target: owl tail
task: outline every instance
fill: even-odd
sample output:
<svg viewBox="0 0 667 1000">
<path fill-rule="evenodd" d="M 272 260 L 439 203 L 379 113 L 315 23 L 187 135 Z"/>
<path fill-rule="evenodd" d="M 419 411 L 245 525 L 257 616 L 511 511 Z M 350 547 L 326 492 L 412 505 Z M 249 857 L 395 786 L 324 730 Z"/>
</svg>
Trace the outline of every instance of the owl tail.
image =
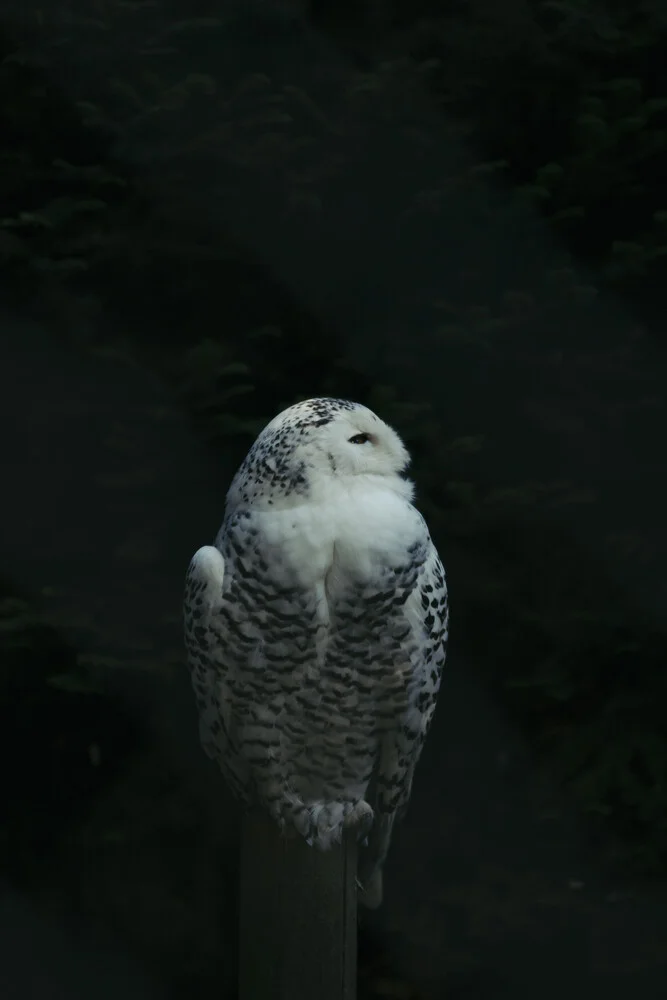
<svg viewBox="0 0 667 1000">
<path fill-rule="evenodd" d="M 361 850 L 359 856 L 359 879 L 360 889 L 358 898 L 361 905 L 369 909 L 377 909 L 383 901 L 383 866 L 389 849 L 395 817 L 395 813 L 377 814 L 366 844 Z"/>
<path fill-rule="evenodd" d="M 382 868 L 377 868 L 363 883 L 359 882 L 358 902 L 367 909 L 374 910 L 381 906 L 383 899 L 383 881 Z"/>
</svg>

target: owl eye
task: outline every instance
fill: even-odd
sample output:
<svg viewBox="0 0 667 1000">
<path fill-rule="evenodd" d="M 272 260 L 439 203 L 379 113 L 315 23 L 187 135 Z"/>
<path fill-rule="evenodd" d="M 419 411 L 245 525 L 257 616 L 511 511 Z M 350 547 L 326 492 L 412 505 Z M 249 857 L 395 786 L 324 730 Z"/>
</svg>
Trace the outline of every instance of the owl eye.
<svg viewBox="0 0 667 1000">
<path fill-rule="evenodd" d="M 365 433 L 360 433 L 355 435 L 348 439 L 349 443 L 357 444 L 361 445 L 370 442 L 371 438 L 369 434 Z"/>
</svg>

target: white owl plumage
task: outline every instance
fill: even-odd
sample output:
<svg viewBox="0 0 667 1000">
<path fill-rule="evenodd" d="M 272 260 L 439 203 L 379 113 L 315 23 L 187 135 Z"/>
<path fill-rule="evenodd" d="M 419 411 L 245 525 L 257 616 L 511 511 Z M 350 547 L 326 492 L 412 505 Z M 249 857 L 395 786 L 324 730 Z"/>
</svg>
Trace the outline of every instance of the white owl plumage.
<svg viewBox="0 0 667 1000">
<path fill-rule="evenodd" d="M 187 571 L 184 613 L 186 646 L 200 717 L 200 736 L 206 752 L 216 760 L 235 794 L 248 804 L 261 803 L 281 826 L 290 825 L 315 846 L 327 850 L 352 826 L 368 844 L 360 862 L 368 906 L 381 901 L 381 873 L 395 818 L 408 804 L 414 771 L 434 712 L 448 638 L 449 609 L 444 571 L 424 520 L 412 504 L 413 485 L 402 476 L 410 459 L 398 435 L 368 408 L 345 400 L 318 398 L 295 404 L 276 416 L 260 434 L 237 473 L 228 492 L 224 520 L 214 544 L 197 550 Z"/>
</svg>

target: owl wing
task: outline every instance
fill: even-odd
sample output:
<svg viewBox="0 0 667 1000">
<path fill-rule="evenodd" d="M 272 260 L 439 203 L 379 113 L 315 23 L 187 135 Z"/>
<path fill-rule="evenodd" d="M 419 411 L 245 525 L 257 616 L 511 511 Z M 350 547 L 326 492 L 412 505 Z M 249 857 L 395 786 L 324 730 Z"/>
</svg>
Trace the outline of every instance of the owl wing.
<svg viewBox="0 0 667 1000">
<path fill-rule="evenodd" d="M 200 718 L 200 739 L 205 752 L 217 761 L 232 791 L 242 799 L 248 801 L 251 781 L 249 768 L 239 751 L 228 673 L 225 663 L 224 652 L 212 625 L 221 614 L 225 561 L 220 551 L 212 546 L 203 546 L 193 556 L 186 575 L 184 603 L 184 628 L 186 652 Z"/>
<path fill-rule="evenodd" d="M 420 553 L 416 554 L 419 564 L 412 587 L 402 607 L 402 624 L 409 626 L 397 656 L 396 668 L 405 675 L 405 697 L 400 701 L 396 713 L 383 733 L 378 763 L 375 775 L 376 789 L 376 822 L 370 842 L 368 859 L 371 869 L 382 864 L 387 852 L 395 818 L 405 811 L 410 796 L 414 772 L 433 718 L 446 654 L 449 620 L 448 594 L 443 566 L 424 523 L 425 541 Z"/>
<path fill-rule="evenodd" d="M 433 719 L 446 657 L 449 625 L 449 603 L 444 568 L 430 537 L 427 554 L 418 574 L 416 584 L 404 606 L 406 619 L 411 626 L 410 649 L 413 671 L 408 693 L 408 707 L 394 736 L 393 742 L 396 749 L 396 758 L 389 769 L 391 791 L 386 794 L 383 804 L 390 810 L 394 807 L 401 813 L 406 807 L 411 791 L 413 774 Z"/>
</svg>

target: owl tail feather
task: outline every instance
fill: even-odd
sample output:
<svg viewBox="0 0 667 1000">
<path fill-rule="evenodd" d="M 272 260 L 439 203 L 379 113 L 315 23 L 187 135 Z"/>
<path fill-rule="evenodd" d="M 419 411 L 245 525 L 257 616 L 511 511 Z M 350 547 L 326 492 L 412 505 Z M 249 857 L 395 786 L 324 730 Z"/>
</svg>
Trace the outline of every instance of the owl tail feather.
<svg viewBox="0 0 667 1000">
<path fill-rule="evenodd" d="M 361 905 L 370 910 L 375 910 L 381 906 L 383 899 L 383 881 L 382 868 L 377 868 L 364 883 L 358 882 L 358 900 Z"/>
</svg>

